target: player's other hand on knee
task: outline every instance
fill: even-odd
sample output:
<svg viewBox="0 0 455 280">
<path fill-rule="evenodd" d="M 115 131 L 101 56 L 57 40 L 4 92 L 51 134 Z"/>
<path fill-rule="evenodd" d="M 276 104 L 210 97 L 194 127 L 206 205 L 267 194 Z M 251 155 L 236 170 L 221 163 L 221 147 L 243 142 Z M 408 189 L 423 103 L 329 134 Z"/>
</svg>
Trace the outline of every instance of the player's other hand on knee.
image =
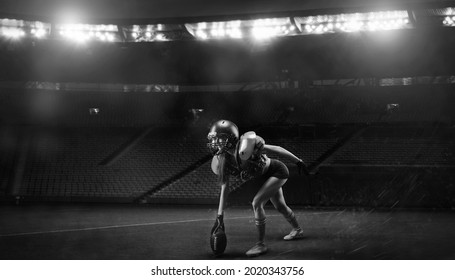
<svg viewBox="0 0 455 280">
<path fill-rule="evenodd" d="M 300 160 L 296 163 L 298 170 L 298 174 L 300 175 L 305 174 L 303 175 L 307 176 L 309 175 L 309 171 L 308 168 L 302 159 L 298 159 Z"/>
<path fill-rule="evenodd" d="M 223 215 L 218 215 L 214 224 L 211 231 L 211 234 L 213 234 L 213 233 L 218 231 L 218 229 L 221 229 L 224 233 L 225 229 L 224 226 Z"/>
</svg>

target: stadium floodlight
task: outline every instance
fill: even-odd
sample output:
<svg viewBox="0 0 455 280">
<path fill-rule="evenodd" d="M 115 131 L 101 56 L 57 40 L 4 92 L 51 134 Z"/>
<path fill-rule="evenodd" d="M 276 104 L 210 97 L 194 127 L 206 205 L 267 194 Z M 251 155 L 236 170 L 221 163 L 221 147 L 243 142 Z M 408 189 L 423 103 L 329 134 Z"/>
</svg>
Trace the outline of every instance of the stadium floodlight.
<svg viewBox="0 0 455 280">
<path fill-rule="evenodd" d="M 443 24 L 444 26 L 453 27 L 455 26 L 455 8 L 449 7 L 448 9 L 447 7 L 443 13 L 444 17 L 443 18 Z"/>
<path fill-rule="evenodd" d="M 25 32 L 21 29 L 17 28 L 2 28 L 1 30 L 1 34 L 6 37 L 15 39 L 20 38 L 25 36 Z"/>
<path fill-rule="evenodd" d="M 167 41 L 185 39 L 185 35 L 186 31 L 182 25 L 178 24 L 149 24 L 145 25 L 138 25 L 124 26 L 123 29 L 127 42 L 148 42 Z"/>
<path fill-rule="evenodd" d="M 34 37 L 39 38 L 43 38 L 49 36 L 51 28 L 51 24 L 49 23 L 38 22 L 34 22 L 30 24 L 30 34 Z"/>
<path fill-rule="evenodd" d="M 455 25 L 455 16 L 448 16 L 444 18 L 443 23 L 446 26 L 454 27 Z"/>
<path fill-rule="evenodd" d="M 62 38 L 71 40 L 79 42 L 84 42 L 92 40 L 94 41 L 115 42 L 120 41 L 120 37 L 118 33 L 118 29 L 117 25 L 107 24 L 96 25 L 90 24 L 57 24 L 56 27 L 58 34 Z"/>
<path fill-rule="evenodd" d="M 323 15 L 300 17 L 294 17 L 297 26 L 304 35 L 347 32 L 370 31 L 379 31 L 403 29 L 408 29 L 412 27 L 409 19 L 408 12 L 404 10 L 400 10 L 396 11 L 385 11 L 361 13 L 354 13 L 331 15 Z"/>
<path fill-rule="evenodd" d="M 185 26 L 189 33 L 193 35 L 197 39 L 230 39 L 228 38 L 237 39 L 248 38 L 265 39 L 282 36 L 292 35 L 296 35 L 296 29 L 290 18 L 286 17 L 287 18 L 266 18 L 246 20 L 239 20 L 215 22 L 186 23 Z"/>
<path fill-rule="evenodd" d="M 27 21 L 14 19 L 10 19 L 6 18 L 7 19 L 0 19 L 0 35 L 10 38 L 16 39 L 24 37 L 28 37 L 43 38 L 50 34 L 50 24 L 37 21 Z"/>
</svg>

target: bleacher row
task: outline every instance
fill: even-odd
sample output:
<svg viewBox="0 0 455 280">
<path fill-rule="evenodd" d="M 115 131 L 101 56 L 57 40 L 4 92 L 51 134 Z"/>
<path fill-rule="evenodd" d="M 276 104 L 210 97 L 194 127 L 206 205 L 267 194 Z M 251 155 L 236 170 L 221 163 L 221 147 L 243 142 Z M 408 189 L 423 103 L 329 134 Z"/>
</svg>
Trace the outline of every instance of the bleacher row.
<svg viewBox="0 0 455 280">
<path fill-rule="evenodd" d="M 399 127 L 395 128 L 381 127 L 377 127 L 368 129 L 358 137 L 354 139 L 347 145 L 338 151 L 329 164 L 336 164 L 387 165 L 404 166 L 411 165 L 434 166 L 455 166 L 454 148 L 451 129 L 442 129 L 437 125 L 425 127 Z"/>
<path fill-rule="evenodd" d="M 367 90 L 357 88 L 348 91 L 344 90 L 339 90 L 325 91 L 321 90 L 298 96 L 296 112 L 292 117 L 293 121 L 304 119 L 310 122 L 321 123 L 363 123 L 386 122 L 421 122 L 436 121 L 447 122 L 454 118 L 450 108 L 446 106 L 452 100 L 451 96 L 447 94 L 446 89 L 432 89 L 430 94 L 423 88 L 416 87 L 412 89 L 394 88 L 382 88 Z M 388 109 L 388 104 L 397 104 L 396 108 Z"/>
<path fill-rule="evenodd" d="M 280 145 L 302 157 L 309 166 L 320 164 L 320 168 L 338 166 L 355 166 L 374 167 L 379 166 L 383 167 L 412 166 L 421 168 L 430 167 L 455 167 L 455 158 L 454 143 L 452 138 L 440 134 L 446 129 L 432 128 L 425 129 L 422 133 L 422 128 L 418 127 L 403 129 L 398 128 L 398 135 L 388 132 L 393 137 L 386 137 L 384 131 L 388 128 L 374 127 L 369 127 L 362 134 L 338 149 L 332 156 L 318 162 L 323 154 L 337 145 L 341 135 L 334 135 L 328 138 L 310 138 L 300 137 L 289 139 L 279 138 L 269 140 L 270 144 Z M 188 175 L 173 183 L 164 189 L 154 194 L 150 197 L 153 202 L 162 201 L 169 202 L 173 200 L 186 201 L 191 198 L 197 201 L 203 199 L 215 201 L 219 195 L 215 176 L 211 173 L 210 164 L 206 163 L 193 171 Z M 282 159 L 292 172 L 293 164 Z M 429 129 L 433 134 L 427 133 Z"/>
<path fill-rule="evenodd" d="M 141 130 L 137 128 L 51 128 L 29 128 L 20 132 L 2 131 L 1 137 L 2 191 L 6 194 L 7 189 L 17 188 L 17 195 L 27 200 L 78 201 L 113 201 L 130 202 L 140 200 L 144 202 L 165 203 L 177 202 L 186 203 L 214 203 L 218 197 L 217 180 L 210 167 L 210 161 L 206 161 L 189 169 L 187 173 L 182 173 L 202 158 L 206 157 L 205 135 L 168 134 L 153 130 L 135 142 L 130 142 L 140 135 Z M 300 156 L 311 166 L 320 164 L 320 168 L 338 166 L 400 166 L 455 167 L 455 162 L 452 132 L 450 127 L 407 128 L 403 129 L 371 126 L 337 150 L 332 156 L 321 160 L 321 156 L 338 143 L 345 130 L 340 130 L 332 136 L 307 134 L 288 138 L 266 138 L 267 143 L 280 145 Z M 19 147 L 26 147 L 25 158 L 22 163 L 16 159 Z M 13 141 L 22 137 L 21 146 Z M 285 161 L 293 172 L 293 164 Z M 266 135 L 271 132 L 263 129 Z M 17 173 L 22 176 L 17 180 Z M 134 143 L 129 146 L 124 145 L 128 143 Z"/>
<path fill-rule="evenodd" d="M 165 188 L 147 197 L 147 201 L 168 203 L 174 201 L 195 201 L 200 203 L 217 201 L 219 194 L 219 185 L 217 182 L 217 178 L 213 173 L 211 169 L 210 160 L 182 178 L 170 184 Z M 336 139 L 276 139 L 269 144 L 278 145 L 282 145 L 297 155 L 300 155 L 309 164 L 314 163 L 319 156 L 335 144 Z M 242 182 L 233 178 L 230 183 L 232 189 L 237 188 Z M 293 164 L 286 161 L 278 156 L 271 155 L 269 156 L 283 160 L 287 164 L 291 166 Z"/>
<path fill-rule="evenodd" d="M 233 120 L 242 128 L 259 129 L 258 134 L 263 135 L 267 143 L 281 145 L 303 158 L 309 164 L 324 170 L 349 167 L 374 167 L 381 166 L 404 167 L 455 167 L 452 123 L 455 118 L 451 105 L 455 103 L 449 87 L 421 87 L 412 88 L 348 89 L 309 89 L 303 92 L 288 91 L 280 92 L 269 91 L 245 93 L 125 93 L 17 92 L 0 92 L 0 196 L 16 195 L 29 200 L 134 201 L 154 202 L 213 203 L 218 197 L 216 178 L 210 170 L 210 162 L 200 162 L 207 154 L 205 141 L 209 123 L 216 119 L 225 118 Z M 197 123 L 187 111 L 191 108 L 204 108 Z M 357 130 L 361 132 L 341 143 L 348 132 Z M 142 138 L 132 141 L 149 127 L 155 127 Z M 89 114 L 89 108 L 100 108 L 99 114 Z M 319 127 L 324 133 L 310 133 L 314 127 Z M 296 130 L 283 136 L 280 130 Z M 390 103 L 399 106 L 386 109 Z M 159 127 L 169 128 L 163 132 Z"/>
<path fill-rule="evenodd" d="M 440 143 L 436 142 L 430 143 L 425 139 L 406 141 L 405 139 L 388 141 L 381 139 L 367 139 L 363 138 L 355 141 L 336 155 L 332 163 L 341 164 L 385 165 L 412 165 L 418 163 L 425 165 L 434 165 L 455 164 L 451 151 L 452 143 Z"/>
<path fill-rule="evenodd" d="M 175 139 L 171 137 L 167 140 L 160 135 L 154 135 L 154 129 L 129 147 L 124 145 L 139 135 L 140 129 L 122 128 L 111 129 L 91 128 L 76 129 L 72 128 L 62 129 L 48 128 L 46 129 L 34 129 L 28 132 L 28 147 L 27 158 L 23 166 L 23 175 L 18 196 L 54 200 L 113 200 L 129 202 L 133 201 L 154 188 L 164 181 L 168 180 L 194 163 L 195 159 L 202 157 L 207 153 L 205 147 L 181 138 Z"/>
</svg>

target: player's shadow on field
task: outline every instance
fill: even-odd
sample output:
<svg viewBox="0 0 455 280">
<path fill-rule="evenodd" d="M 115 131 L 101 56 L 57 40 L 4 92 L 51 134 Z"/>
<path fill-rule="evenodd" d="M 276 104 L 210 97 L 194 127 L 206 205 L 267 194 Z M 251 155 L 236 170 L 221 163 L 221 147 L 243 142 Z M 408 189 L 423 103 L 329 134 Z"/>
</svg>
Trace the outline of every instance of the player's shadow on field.
<svg viewBox="0 0 455 280">
<path fill-rule="evenodd" d="M 271 238 L 267 244 L 269 248 L 269 252 L 264 256 L 275 256 L 290 252 L 292 251 L 292 254 L 298 253 L 300 251 L 304 252 L 305 243 L 311 240 L 318 239 L 314 236 L 305 236 L 301 238 L 289 241 L 286 241 L 279 237 L 275 238 Z M 249 257 L 245 255 L 247 248 L 243 251 L 238 249 L 227 249 L 223 254 L 219 255 L 215 255 L 212 253 L 208 253 L 208 259 L 219 260 L 244 259 L 253 260 L 258 257 Z M 289 250 L 290 247 L 293 250 Z"/>
</svg>

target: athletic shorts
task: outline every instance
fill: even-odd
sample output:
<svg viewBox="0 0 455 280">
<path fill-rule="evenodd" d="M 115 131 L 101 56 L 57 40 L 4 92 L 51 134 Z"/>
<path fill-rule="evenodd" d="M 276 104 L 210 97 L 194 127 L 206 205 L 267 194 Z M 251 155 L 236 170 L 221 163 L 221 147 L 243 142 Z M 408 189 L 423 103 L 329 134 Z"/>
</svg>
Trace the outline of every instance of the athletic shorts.
<svg viewBox="0 0 455 280">
<path fill-rule="evenodd" d="M 275 177 L 279 179 L 285 179 L 289 178 L 289 171 L 286 165 L 282 162 L 278 160 L 274 159 L 270 159 L 270 164 L 267 171 L 267 172 L 262 176 L 267 178 L 271 177 Z"/>
</svg>

